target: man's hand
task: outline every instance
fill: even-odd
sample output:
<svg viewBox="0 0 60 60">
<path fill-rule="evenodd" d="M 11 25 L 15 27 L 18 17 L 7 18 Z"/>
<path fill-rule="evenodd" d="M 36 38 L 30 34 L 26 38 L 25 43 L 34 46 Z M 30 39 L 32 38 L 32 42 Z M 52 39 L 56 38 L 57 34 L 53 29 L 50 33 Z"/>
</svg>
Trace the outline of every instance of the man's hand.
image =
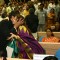
<svg viewBox="0 0 60 60">
<path fill-rule="evenodd" d="M 14 38 L 18 38 L 16 37 L 18 36 L 12 33 L 9 34 L 11 34 L 10 38 L 9 36 L 7 40 L 10 40 Z"/>
</svg>

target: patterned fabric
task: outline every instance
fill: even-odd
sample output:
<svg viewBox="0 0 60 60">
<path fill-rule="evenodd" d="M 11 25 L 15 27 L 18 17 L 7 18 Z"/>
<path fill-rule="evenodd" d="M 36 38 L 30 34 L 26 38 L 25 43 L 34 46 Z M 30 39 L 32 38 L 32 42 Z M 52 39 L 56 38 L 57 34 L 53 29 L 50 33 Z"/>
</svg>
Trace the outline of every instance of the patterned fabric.
<svg viewBox="0 0 60 60">
<path fill-rule="evenodd" d="M 25 43 L 21 38 L 17 40 L 20 41 L 18 43 L 18 47 L 20 51 L 19 52 L 19 58 L 28 58 L 26 59 L 30 58 L 29 59 L 33 58 L 33 54 L 31 53 L 33 53 L 31 48 L 29 47 L 27 43 Z"/>
<path fill-rule="evenodd" d="M 50 38 L 44 37 L 42 40 L 42 42 L 59 42 L 59 39 L 55 37 L 48 37 Z"/>
<path fill-rule="evenodd" d="M 60 60 L 60 47 L 56 52 L 55 56 L 59 59 L 57 60 Z"/>
<path fill-rule="evenodd" d="M 7 45 L 12 48 L 13 48 L 13 52 L 11 58 L 15 58 L 16 56 L 17 54 L 18 56 L 18 49 L 17 45 L 16 41 L 17 43 L 16 39 L 14 39 Z"/>
<path fill-rule="evenodd" d="M 47 17 L 48 16 L 47 24 L 47 28 L 51 28 L 51 26 L 54 26 L 55 22 L 55 14 L 51 13 L 48 13 Z"/>
<path fill-rule="evenodd" d="M 18 45 L 20 52 L 19 50 L 20 54 L 20 57 L 21 55 L 23 59 L 24 58 L 28 59 L 29 57 L 29 59 L 32 58 L 34 53 L 37 54 L 44 54 L 46 52 L 44 50 L 40 45 L 37 40 L 33 39 L 35 38 L 33 37 L 25 26 L 20 26 L 19 29 L 19 34 L 17 35 L 19 35 L 21 39 L 19 40 Z"/>
</svg>

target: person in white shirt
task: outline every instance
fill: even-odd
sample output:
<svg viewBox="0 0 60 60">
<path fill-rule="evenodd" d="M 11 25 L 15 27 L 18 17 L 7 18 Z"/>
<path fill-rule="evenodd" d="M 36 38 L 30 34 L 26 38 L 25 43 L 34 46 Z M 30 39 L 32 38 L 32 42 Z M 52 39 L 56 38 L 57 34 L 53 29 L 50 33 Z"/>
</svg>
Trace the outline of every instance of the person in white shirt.
<svg viewBox="0 0 60 60">
<path fill-rule="evenodd" d="M 38 9 L 38 10 L 35 11 L 35 13 L 38 17 L 39 22 L 38 31 L 45 31 L 45 27 L 46 19 L 46 12 L 43 8 L 44 6 L 45 5 L 41 3 Z"/>
<path fill-rule="evenodd" d="M 49 13 L 52 8 L 56 9 L 55 8 L 55 2 L 52 0 L 50 0 L 50 2 L 48 6 L 48 7 Z"/>
</svg>

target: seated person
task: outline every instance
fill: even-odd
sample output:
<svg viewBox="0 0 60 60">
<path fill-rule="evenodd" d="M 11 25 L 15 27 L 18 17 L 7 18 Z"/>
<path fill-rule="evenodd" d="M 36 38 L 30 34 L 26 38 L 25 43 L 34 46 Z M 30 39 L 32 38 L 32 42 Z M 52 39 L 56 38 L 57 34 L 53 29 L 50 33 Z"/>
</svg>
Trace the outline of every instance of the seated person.
<svg viewBox="0 0 60 60">
<path fill-rule="evenodd" d="M 42 39 L 42 42 L 59 42 L 59 39 L 55 37 L 51 29 L 47 29 L 46 32 L 47 36 Z"/>
<path fill-rule="evenodd" d="M 60 32 L 60 26 L 59 22 L 57 22 L 55 23 L 55 27 L 54 31 L 59 32 Z"/>
<path fill-rule="evenodd" d="M 59 48 L 56 52 L 55 56 L 59 59 L 57 60 L 60 60 L 60 50 Z"/>
<path fill-rule="evenodd" d="M 58 21 L 55 23 L 55 26 L 51 26 L 52 31 L 56 32 L 60 32 L 60 25 Z"/>
<path fill-rule="evenodd" d="M 48 56 L 43 59 L 44 60 L 59 60 L 54 56 Z"/>
</svg>

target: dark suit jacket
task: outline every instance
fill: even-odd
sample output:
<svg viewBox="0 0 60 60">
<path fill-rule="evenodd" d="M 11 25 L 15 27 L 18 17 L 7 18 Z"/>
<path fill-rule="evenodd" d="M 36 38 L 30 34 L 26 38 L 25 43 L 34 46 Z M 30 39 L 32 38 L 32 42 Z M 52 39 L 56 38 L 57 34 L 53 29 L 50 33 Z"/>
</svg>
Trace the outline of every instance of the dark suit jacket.
<svg viewBox="0 0 60 60">
<path fill-rule="evenodd" d="M 37 32 L 38 24 L 39 21 L 37 16 L 33 14 L 29 14 L 31 15 L 26 16 L 25 20 L 28 27 L 31 31 L 33 33 Z"/>
<path fill-rule="evenodd" d="M 16 30 L 15 30 L 11 21 L 9 20 L 10 21 L 6 20 L 4 20 L 0 22 L 0 51 L 3 50 L 5 50 L 8 43 L 8 42 L 7 38 L 11 36 L 10 32 L 11 33 L 12 33 L 16 34 Z"/>
</svg>

